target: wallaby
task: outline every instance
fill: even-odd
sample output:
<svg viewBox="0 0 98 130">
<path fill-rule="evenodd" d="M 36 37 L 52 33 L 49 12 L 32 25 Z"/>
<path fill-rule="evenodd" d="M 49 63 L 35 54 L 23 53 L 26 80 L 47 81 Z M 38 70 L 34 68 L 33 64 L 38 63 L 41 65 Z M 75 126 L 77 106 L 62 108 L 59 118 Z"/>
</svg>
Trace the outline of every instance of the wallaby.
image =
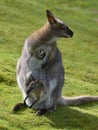
<svg viewBox="0 0 98 130">
<path fill-rule="evenodd" d="M 69 98 L 63 97 L 61 95 L 62 89 L 64 82 L 64 68 L 62 64 L 62 59 L 61 54 L 57 46 L 56 40 L 59 38 L 69 38 L 73 36 L 73 32 L 70 30 L 68 26 L 64 24 L 64 22 L 55 17 L 48 9 L 46 12 L 47 17 L 47 21 L 44 26 L 40 29 L 31 34 L 25 41 L 21 56 L 18 61 L 17 66 L 17 79 L 18 85 L 21 90 L 23 97 L 24 101 L 27 96 L 28 87 L 27 83 L 28 79 L 32 76 L 43 84 L 43 88 L 42 88 L 40 93 L 39 94 L 39 100 L 31 107 L 38 110 L 39 110 L 39 115 L 46 113 L 48 111 L 54 110 L 55 109 L 57 104 L 68 105 L 77 105 L 88 102 L 97 101 L 98 101 L 98 96 L 82 96 Z M 26 103 L 26 105 L 29 106 L 31 105 L 34 100 L 34 99 L 33 95 L 31 95 L 27 98 Z"/>
</svg>

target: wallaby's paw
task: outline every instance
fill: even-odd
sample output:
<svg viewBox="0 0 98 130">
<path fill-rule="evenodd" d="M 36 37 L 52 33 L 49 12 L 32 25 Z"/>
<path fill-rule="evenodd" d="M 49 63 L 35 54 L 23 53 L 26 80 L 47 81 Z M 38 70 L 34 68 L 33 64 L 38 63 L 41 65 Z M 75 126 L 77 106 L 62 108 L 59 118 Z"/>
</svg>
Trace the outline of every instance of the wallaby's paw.
<svg viewBox="0 0 98 130">
<path fill-rule="evenodd" d="M 44 48 L 40 48 L 36 50 L 36 57 L 40 60 L 41 60 L 46 56 L 46 52 L 45 52 Z"/>
<path fill-rule="evenodd" d="M 15 112 L 25 107 L 25 104 L 23 103 L 17 103 L 13 108 L 13 110 L 11 111 Z"/>
</svg>

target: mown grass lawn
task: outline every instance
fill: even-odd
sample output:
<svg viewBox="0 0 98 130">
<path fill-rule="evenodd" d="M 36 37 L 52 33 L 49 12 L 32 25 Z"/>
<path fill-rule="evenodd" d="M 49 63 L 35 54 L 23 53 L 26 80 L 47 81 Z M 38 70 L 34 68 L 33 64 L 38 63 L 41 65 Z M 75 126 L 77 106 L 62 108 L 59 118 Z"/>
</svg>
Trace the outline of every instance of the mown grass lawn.
<svg viewBox="0 0 98 130">
<path fill-rule="evenodd" d="M 15 0 L 0 0 L 0 130 L 57 130 L 55 129 L 64 130 L 98 130 L 98 103 L 90 103 L 74 107 L 62 106 L 58 106 L 55 112 L 51 113 L 41 117 L 35 116 L 35 111 L 30 109 L 23 110 L 16 113 L 12 113 L 12 109 L 15 104 L 22 101 L 22 96 L 18 88 L 16 83 L 16 79 L 15 70 L 18 57 L 20 56 L 24 41 L 33 31 L 39 28 L 44 24 L 46 20 L 45 11 L 46 9 L 50 9 L 56 16 L 64 21 L 74 32 L 74 37 L 71 39 L 60 39 L 58 42 L 58 46 L 61 51 L 64 65 L 65 69 L 66 81 L 65 81 L 62 93 L 67 96 L 86 95 L 98 95 L 98 0 L 87 0 L 89 1 L 82 0 L 51 0 L 53 1 L 47 0 Z"/>
</svg>

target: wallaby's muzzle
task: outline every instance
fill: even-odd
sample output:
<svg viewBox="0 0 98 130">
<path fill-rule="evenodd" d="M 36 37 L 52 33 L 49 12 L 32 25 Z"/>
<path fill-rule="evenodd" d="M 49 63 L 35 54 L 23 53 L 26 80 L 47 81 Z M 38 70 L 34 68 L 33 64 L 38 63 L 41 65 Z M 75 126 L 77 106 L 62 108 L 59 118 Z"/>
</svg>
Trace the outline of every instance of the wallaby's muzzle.
<svg viewBox="0 0 98 130">
<path fill-rule="evenodd" d="M 73 35 L 73 31 L 71 31 L 67 26 L 66 28 L 65 37 L 68 38 L 72 37 Z"/>
</svg>

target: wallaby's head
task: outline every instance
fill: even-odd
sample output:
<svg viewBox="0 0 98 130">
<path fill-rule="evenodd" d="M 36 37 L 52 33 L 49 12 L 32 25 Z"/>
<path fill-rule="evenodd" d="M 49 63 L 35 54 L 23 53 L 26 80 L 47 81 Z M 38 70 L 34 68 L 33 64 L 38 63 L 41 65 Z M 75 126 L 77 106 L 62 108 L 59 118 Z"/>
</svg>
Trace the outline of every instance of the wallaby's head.
<svg viewBox="0 0 98 130">
<path fill-rule="evenodd" d="M 73 36 L 73 32 L 70 30 L 68 26 L 64 24 L 64 22 L 55 17 L 49 10 L 46 10 L 47 18 L 52 30 L 54 33 L 56 37 L 64 37 L 68 38 Z"/>
</svg>

